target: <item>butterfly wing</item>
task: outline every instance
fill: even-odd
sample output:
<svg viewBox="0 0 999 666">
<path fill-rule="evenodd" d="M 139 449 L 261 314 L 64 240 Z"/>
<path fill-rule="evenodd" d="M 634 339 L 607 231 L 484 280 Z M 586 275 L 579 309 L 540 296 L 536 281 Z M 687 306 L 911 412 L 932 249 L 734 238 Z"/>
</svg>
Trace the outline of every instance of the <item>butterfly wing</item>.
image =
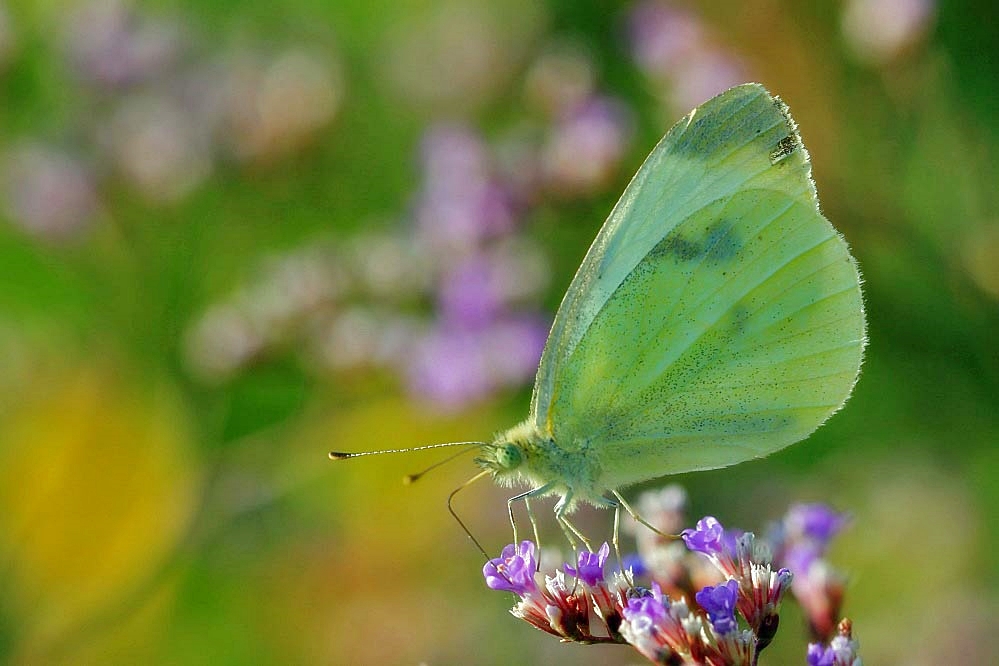
<svg viewBox="0 0 999 666">
<path fill-rule="evenodd" d="M 534 424 L 566 450 L 585 448 L 598 458 L 608 488 L 676 472 L 719 467 L 773 452 L 807 436 L 846 401 L 860 369 L 865 329 L 858 271 L 844 241 L 819 211 L 808 157 L 785 106 L 756 83 L 731 89 L 694 110 L 671 129 L 636 174 L 590 248 L 559 309 L 541 361 L 532 402 Z"/>
</svg>

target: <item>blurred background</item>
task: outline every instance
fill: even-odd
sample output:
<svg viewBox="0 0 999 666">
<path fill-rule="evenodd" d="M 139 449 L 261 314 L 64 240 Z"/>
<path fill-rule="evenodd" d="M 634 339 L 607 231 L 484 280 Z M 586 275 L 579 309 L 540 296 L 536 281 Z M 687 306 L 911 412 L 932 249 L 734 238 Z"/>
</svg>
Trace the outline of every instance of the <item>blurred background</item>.
<svg viewBox="0 0 999 666">
<path fill-rule="evenodd" d="M 807 441 L 767 459 L 679 478 L 691 497 L 691 521 L 710 513 L 729 525 L 761 531 L 794 501 L 824 501 L 854 516 L 830 558 L 850 579 L 845 605 L 867 664 L 989 663 L 999 658 L 994 620 L 999 614 L 999 165 L 999 19 L 993 2 L 914 0 L 638 2 L 196 0 L 0 0 L 0 650 L 0 663 L 421 664 L 640 663 L 629 647 L 564 645 L 507 615 L 512 597 L 484 588 L 481 557 L 445 510 L 446 495 L 475 472 L 466 456 L 406 488 L 399 479 L 444 457 L 434 452 L 331 463 L 325 453 L 484 438 L 525 418 L 538 356 L 555 309 L 584 252 L 629 178 L 666 129 L 687 110 L 735 83 L 758 80 L 789 103 L 810 151 L 824 211 L 849 240 L 865 275 L 871 340 L 861 380 L 848 406 Z M 483 481 L 458 495 L 455 506 L 485 548 L 497 554 L 510 538 L 503 491 Z M 765 663 L 804 663 L 804 624 L 790 603 Z M 579 517 L 587 532 L 607 538 L 611 514 L 593 511 Z"/>
</svg>

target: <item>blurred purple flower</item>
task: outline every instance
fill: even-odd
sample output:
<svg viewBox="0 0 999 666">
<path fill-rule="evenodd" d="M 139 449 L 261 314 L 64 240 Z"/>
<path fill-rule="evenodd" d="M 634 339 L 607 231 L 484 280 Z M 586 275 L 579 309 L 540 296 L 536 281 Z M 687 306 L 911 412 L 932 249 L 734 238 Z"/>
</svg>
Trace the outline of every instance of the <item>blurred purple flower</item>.
<svg viewBox="0 0 999 666">
<path fill-rule="evenodd" d="M 236 304 L 220 303 L 210 307 L 187 331 L 185 346 L 186 360 L 191 369 L 204 380 L 217 381 L 226 379 L 258 355 L 267 343 L 266 337 L 250 314 Z"/>
<path fill-rule="evenodd" d="M 170 96 L 151 94 L 130 96 L 118 107 L 111 120 L 106 136 L 118 168 L 133 185 L 148 199 L 158 202 L 178 201 L 203 183 L 212 170 L 212 148 L 207 129 L 199 124 L 195 114 Z"/>
<path fill-rule="evenodd" d="M 126 0 L 90 0 L 69 14 L 65 30 L 67 51 L 78 71 L 87 78 L 107 88 L 124 87 L 150 78 L 165 70 L 179 58 L 183 44 L 183 26 L 178 22 L 142 14 Z"/>
<path fill-rule="evenodd" d="M 342 255 L 336 263 L 362 295 L 378 302 L 395 303 L 411 301 L 421 298 L 429 291 L 435 279 L 434 272 L 436 259 L 424 246 L 414 242 L 407 230 L 399 229 L 392 231 L 361 232 L 348 239 Z"/>
<path fill-rule="evenodd" d="M 493 383 L 480 334 L 444 326 L 434 326 L 416 342 L 408 360 L 407 375 L 410 392 L 421 400 L 432 403 L 444 409 L 454 409 L 483 398 L 492 390 Z"/>
<path fill-rule="evenodd" d="M 746 77 L 744 69 L 734 55 L 716 45 L 699 17 L 686 10 L 678 9 L 658 0 L 648 0 L 637 5 L 630 14 L 628 24 L 628 36 L 633 57 L 640 68 L 667 96 L 674 111 L 684 113 L 717 94 L 744 81 Z"/>
<path fill-rule="evenodd" d="M 510 231 L 515 225 L 510 197 L 494 179 L 487 149 L 480 137 L 464 126 L 442 125 L 430 129 L 424 138 L 421 150 L 424 182 L 416 203 L 416 221 L 418 232 L 428 239 L 431 245 L 449 250 L 474 248 L 484 239 Z"/>
<path fill-rule="evenodd" d="M 485 335 L 486 357 L 490 373 L 498 387 L 516 387 L 533 378 L 536 372 L 549 330 L 549 319 L 539 314 L 521 313 L 507 315 L 493 323 Z"/>
<path fill-rule="evenodd" d="M 660 0 L 646 0 L 635 5 L 628 18 L 628 35 L 633 57 L 646 74 L 655 79 L 666 78 L 693 51 L 702 43 L 704 30 L 700 20 L 690 12 L 672 6 Z"/>
<path fill-rule="evenodd" d="M 813 544 L 809 543 L 796 543 L 788 546 L 783 550 L 780 560 L 784 565 L 792 571 L 802 574 L 806 574 L 814 561 L 820 558 L 822 555 L 821 551 Z"/>
<path fill-rule="evenodd" d="M 806 583 L 806 578 L 813 564 L 824 556 L 833 537 L 837 535 L 849 521 L 848 515 L 836 512 L 826 505 L 819 503 L 802 503 L 791 506 L 771 536 L 771 541 L 778 546 L 777 559 L 800 576 L 795 588 L 800 591 Z"/>
<path fill-rule="evenodd" d="M 835 512 L 827 505 L 820 503 L 803 503 L 792 505 L 783 519 L 786 535 L 791 538 L 800 537 L 806 537 L 814 540 L 824 547 L 828 545 L 832 538 L 839 533 L 849 520 L 847 515 Z"/>
<path fill-rule="evenodd" d="M 444 409 L 456 409 L 466 404 L 482 399 L 498 387 L 517 386 L 530 379 L 536 370 L 548 328 L 540 317 L 525 315 L 506 315 L 481 330 L 473 330 L 452 326 L 445 322 L 434 326 L 416 342 L 408 360 L 407 372 L 411 393 Z"/>
<path fill-rule="evenodd" d="M 589 194 L 607 185 L 616 172 L 629 143 L 631 132 L 631 117 L 628 108 L 619 100 L 607 97 L 594 97 L 571 110 L 556 123 L 544 148 L 543 161 L 546 177 L 551 187 L 559 194 L 573 196 Z"/>
<path fill-rule="evenodd" d="M 340 309 L 336 309 L 321 315 L 312 327 L 310 342 L 315 359 L 322 367 L 334 370 L 350 370 L 359 368 L 382 367 L 394 368 L 403 367 L 411 355 L 412 342 L 419 329 L 419 323 L 392 309 L 355 305 Z"/>
<path fill-rule="evenodd" d="M 622 567 L 624 571 L 631 571 L 634 577 L 642 577 L 648 575 L 649 571 L 642 557 L 639 553 L 630 553 L 622 556 Z"/>
<path fill-rule="evenodd" d="M 14 148 L 4 158 L 0 170 L 0 190 L 5 211 L 12 221 L 30 234 L 50 240 L 62 240 L 79 234 L 90 225 L 98 213 L 99 205 L 91 175 L 82 163 L 66 153 L 44 145 L 27 143 Z"/>
<path fill-rule="evenodd" d="M 808 666 L 861 666 L 861 660 L 858 654 L 859 643 L 852 638 L 852 623 L 848 620 L 843 620 L 839 625 L 837 635 L 830 640 L 828 646 L 817 643 L 808 644 L 806 658 Z"/>
<path fill-rule="evenodd" d="M 849 0 L 843 9 L 842 28 L 844 38 L 856 58 L 869 64 L 880 65 L 888 63 L 909 51 L 925 37 L 934 21 L 937 8 L 935 0 Z"/>
<path fill-rule="evenodd" d="M 470 255 L 446 270 L 437 293 L 438 310 L 441 320 L 462 329 L 482 329 L 495 319 L 503 307 L 503 295 L 500 290 L 495 268 L 488 258 L 479 253 Z"/>
<path fill-rule="evenodd" d="M 718 48 L 706 47 L 692 53 L 685 63 L 672 72 L 669 88 L 669 100 L 676 113 L 684 113 L 726 90 L 745 81 L 747 76 L 743 67 L 734 56 Z"/>
<path fill-rule="evenodd" d="M 638 513 L 660 531 L 666 534 L 672 534 L 683 525 L 687 504 L 687 494 L 684 488 L 677 484 L 670 484 L 658 490 L 643 492 L 638 501 Z M 662 538 L 636 522 L 625 523 L 629 526 L 629 531 L 640 537 L 647 535 L 658 540 Z"/>
<path fill-rule="evenodd" d="M 813 636 L 827 641 L 833 634 L 842 607 L 846 585 L 846 579 L 837 572 L 823 559 L 817 558 L 812 560 L 806 569 L 795 572 L 791 586 L 795 598 L 803 610 Z"/>
<path fill-rule="evenodd" d="M 296 47 L 274 54 L 247 52 L 234 54 L 221 64 L 221 72 L 216 74 L 223 93 L 219 110 L 226 139 L 236 159 L 263 162 L 281 157 L 310 143 L 337 116 L 344 92 L 338 65 L 333 57 Z"/>
<path fill-rule="evenodd" d="M 534 578 L 537 568 L 536 549 L 533 543 L 525 540 L 519 544 L 509 544 L 503 549 L 499 558 L 492 559 L 483 566 L 483 573 L 488 587 L 495 590 L 510 591 L 522 597 L 538 590 Z"/>
<path fill-rule="evenodd" d="M 735 617 L 735 609 L 739 591 L 739 583 L 732 578 L 723 584 L 715 586 L 706 586 L 695 594 L 695 599 L 708 615 L 709 620 L 716 633 L 720 635 L 731 633 L 739 627 Z"/>
<path fill-rule="evenodd" d="M 605 541 L 597 552 L 579 552 L 577 567 L 573 568 L 566 563 L 562 569 L 568 574 L 575 577 L 591 587 L 595 587 L 604 581 L 604 566 L 609 554 L 609 546 Z"/>
</svg>

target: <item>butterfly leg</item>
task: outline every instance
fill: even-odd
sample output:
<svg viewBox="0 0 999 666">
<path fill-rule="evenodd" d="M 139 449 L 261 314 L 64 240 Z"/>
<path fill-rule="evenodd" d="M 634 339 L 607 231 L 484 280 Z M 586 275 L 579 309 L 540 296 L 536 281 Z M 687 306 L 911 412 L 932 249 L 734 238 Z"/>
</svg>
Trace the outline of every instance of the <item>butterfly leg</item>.
<svg viewBox="0 0 999 666">
<path fill-rule="evenodd" d="M 513 541 L 515 544 L 519 543 L 518 536 L 518 532 L 513 507 L 513 503 L 519 501 L 524 501 L 533 530 L 536 544 L 540 551 L 540 546 L 536 521 L 533 512 L 530 507 L 529 499 L 543 495 L 551 489 L 552 484 L 545 485 L 522 493 L 508 499 L 508 515 L 513 533 Z"/>
<path fill-rule="evenodd" d="M 612 541 L 619 569 L 629 585 L 633 588 L 635 585 L 631 575 L 630 569 L 626 570 L 624 566 L 623 559 L 621 555 L 620 544 L 620 527 L 621 505 L 619 502 L 614 502 L 614 520 Z"/>
<path fill-rule="evenodd" d="M 620 548 L 620 519 L 622 502 L 612 499 L 604 497 L 599 497 L 598 500 L 605 507 L 614 509 L 614 517 L 612 542 L 619 569 L 626 578 L 629 584 L 633 587 L 634 583 L 629 572 L 625 570 Z"/>
<path fill-rule="evenodd" d="M 555 505 L 555 515 L 556 519 L 574 552 L 578 549 L 578 543 L 581 542 L 589 552 L 593 552 L 592 544 L 582 532 L 568 520 L 565 514 L 567 509 L 572 499 L 572 492 L 568 491 Z"/>
<path fill-rule="evenodd" d="M 629 514 L 635 521 L 643 525 L 657 534 L 669 540 L 677 540 L 681 539 L 681 535 L 670 534 L 666 534 L 652 525 L 638 514 L 624 499 L 617 491 L 612 491 L 612 493 L 620 504 Z"/>
<path fill-rule="evenodd" d="M 525 509 L 532 527 L 533 536 L 539 553 L 541 552 L 541 546 L 540 539 L 536 517 L 531 506 L 529 497 L 524 498 Z M 539 556 L 537 559 L 537 570 L 540 570 L 541 561 Z"/>
</svg>

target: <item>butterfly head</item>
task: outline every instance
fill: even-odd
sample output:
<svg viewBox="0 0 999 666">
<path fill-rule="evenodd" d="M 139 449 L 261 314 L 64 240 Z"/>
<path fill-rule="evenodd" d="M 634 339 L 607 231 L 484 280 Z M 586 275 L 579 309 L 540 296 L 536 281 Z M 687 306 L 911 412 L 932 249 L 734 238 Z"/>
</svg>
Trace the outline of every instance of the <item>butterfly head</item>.
<svg viewBox="0 0 999 666">
<path fill-rule="evenodd" d="M 512 483 L 523 475 L 525 468 L 530 466 L 530 459 L 537 446 L 537 441 L 539 437 L 533 423 L 525 422 L 498 435 L 492 443 L 484 445 L 475 461 L 480 467 L 491 472 L 494 479 L 505 484 Z"/>
<path fill-rule="evenodd" d="M 520 466 L 523 459 L 522 449 L 517 445 L 511 442 L 498 445 L 494 452 L 494 458 L 499 468 L 503 470 L 513 470 Z"/>
</svg>

